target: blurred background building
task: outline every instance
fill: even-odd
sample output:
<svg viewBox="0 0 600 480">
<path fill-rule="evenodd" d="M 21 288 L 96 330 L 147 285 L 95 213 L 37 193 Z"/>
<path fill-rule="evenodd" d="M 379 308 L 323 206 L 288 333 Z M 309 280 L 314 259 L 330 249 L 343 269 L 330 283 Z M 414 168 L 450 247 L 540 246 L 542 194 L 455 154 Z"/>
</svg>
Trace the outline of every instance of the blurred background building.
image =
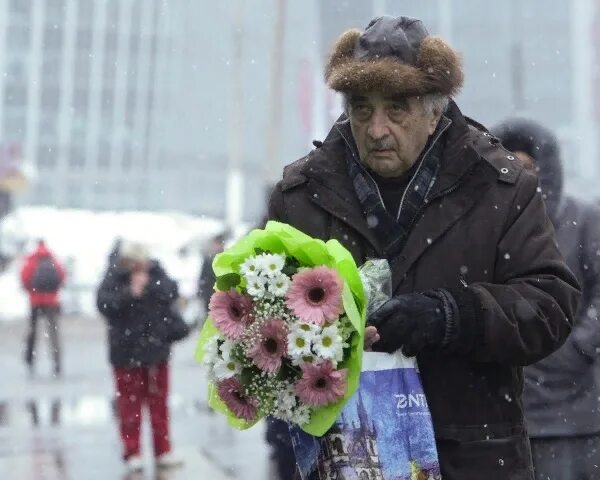
<svg viewBox="0 0 600 480">
<path fill-rule="evenodd" d="M 29 189 L 18 197 L 18 204 L 105 209 L 176 210 L 222 218 L 256 220 L 263 212 L 266 187 L 278 178 L 282 166 L 307 153 L 313 138 L 322 139 L 339 112 L 339 100 L 323 86 L 322 65 L 332 41 L 347 27 L 365 27 L 371 17 L 378 14 L 405 15 L 422 18 L 433 34 L 441 34 L 463 53 L 467 80 L 458 102 L 464 113 L 488 125 L 512 114 L 534 117 L 556 130 L 563 144 L 569 187 L 592 195 L 600 172 L 598 137 L 600 121 L 599 67 L 600 63 L 600 0 L 536 0 L 493 3 L 481 0 L 436 0 L 421 2 L 394 0 L 293 1 L 277 0 L 211 2 L 192 0 L 47 0 L 40 2 L 21 0 L 0 0 L 0 133 L 1 144 L 21 151 L 23 160 L 35 172 Z"/>
<path fill-rule="evenodd" d="M 23 204 L 36 204 L 95 209 L 162 208 L 161 202 L 154 201 L 153 187 L 161 184 L 160 157 L 168 147 L 161 134 L 172 83 L 169 73 L 172 69 L 175 20 L 178 10 L 158 1 L 105 1 L 49 0 L 41 2 L 18 0 L 0 0 L 0 72 L 0 130 L 3 143 L 15 146 L 22 151 L 24 160 L 33 166 L 35 174 L 32 186 L 20 200 Z"/>
</svg>

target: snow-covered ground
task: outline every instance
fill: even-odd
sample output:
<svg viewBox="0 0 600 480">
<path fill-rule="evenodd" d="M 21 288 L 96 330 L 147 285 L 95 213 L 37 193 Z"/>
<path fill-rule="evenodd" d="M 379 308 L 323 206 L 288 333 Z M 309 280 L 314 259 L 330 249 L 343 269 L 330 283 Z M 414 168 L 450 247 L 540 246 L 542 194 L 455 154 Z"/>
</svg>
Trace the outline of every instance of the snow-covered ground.
<svg viewBox="0 0 600 480">
<path fill-rule="evenodd" d="M 30 252 L 39 238 L 45 239 L 49 247 L 66 266 L 69 272 L 68 281 L 62 295 L 64 309 L 68 312 L 95 315 L 94 292 L 106 268 L 108 255 L 116 238 L 143 241 L 149 246 L 154 257 L 160 260 L 168 273 L 179 281 L 181 294 L 190 297 L 194 292 L 201 261 L 201 252 L 208 240 L 223 229 L 223 223 L 219 220 L 174 213 L 122 212 L 104 212 L 100 213 L 82 210 L 62 210 L 50 207 L 21 207 L 0 222 L 0 251 L 16 258 L 0 276 L 0 320 L 21 318 L 27 314 L 28 308 L 27 298 L 19 284 L 19 271 L 25 254 Z M 243 234 L 245 226 L 241 226 L 237 234 Z"/>
</svg>

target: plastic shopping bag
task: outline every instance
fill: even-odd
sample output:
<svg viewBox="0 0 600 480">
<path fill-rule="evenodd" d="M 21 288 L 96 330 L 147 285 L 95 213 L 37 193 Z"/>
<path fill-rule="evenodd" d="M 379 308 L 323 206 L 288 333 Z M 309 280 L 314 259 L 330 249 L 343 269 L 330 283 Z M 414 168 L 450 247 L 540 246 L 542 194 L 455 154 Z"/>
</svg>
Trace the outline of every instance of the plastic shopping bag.
<svg viewBox="0 0 600 480">
<path fill-rule="evenodd" d="M 296 428 L 290 428 L 298 469 L 303 480 L 383 480 L 391 479 L 414 480 L 428 480 L 441 478 L 432 422 L 415 358 L 406 358 L 400 351 L 393 354 L 374 352 L 364 352 L 359 388 L 343 409 L 332 428 L 321 438 L 313 437 Z M 369 302 L 368 310 L 374 311 L 390 297 L 391 289 L 389 267 L 386 261 L 376 260 L 366 264 L 361 270 L 361 276 Z"/>
</svg>

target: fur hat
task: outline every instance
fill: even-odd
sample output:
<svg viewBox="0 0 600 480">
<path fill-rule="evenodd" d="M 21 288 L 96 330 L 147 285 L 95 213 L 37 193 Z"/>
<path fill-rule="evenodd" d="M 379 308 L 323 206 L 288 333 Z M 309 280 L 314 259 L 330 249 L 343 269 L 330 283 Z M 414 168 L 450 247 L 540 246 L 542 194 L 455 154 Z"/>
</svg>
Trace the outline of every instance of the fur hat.
<svg viewBox="0 0 600 480">
<path fill-rule="evenodd" d="M 381 91 L 398 93 L 410 96 L 431 93 L 439 93 L 452 96 L 458 93 L 463 83 L 463 72 L 460 56 L 443 39 L 430 36 L 421 21 L 406 17 L 395 18 L 386 16 L 373 19 L 364 32 L 356 29 L 349 30 L 342 34 L 334 45 L 325 70 L 325 78 L 329 87 L 339 92 L 363 91 Z"/>
<path fill-rule="evenodd" d="M 141 242 L 129 241 L 123 241 L 120 248 L 119 253 L 119 257 L 125 260 L 129 260 L 135 262 L 144 262 L 150 259 L 149 251 L 146 245 L 142 244 Z"/>
</svg>

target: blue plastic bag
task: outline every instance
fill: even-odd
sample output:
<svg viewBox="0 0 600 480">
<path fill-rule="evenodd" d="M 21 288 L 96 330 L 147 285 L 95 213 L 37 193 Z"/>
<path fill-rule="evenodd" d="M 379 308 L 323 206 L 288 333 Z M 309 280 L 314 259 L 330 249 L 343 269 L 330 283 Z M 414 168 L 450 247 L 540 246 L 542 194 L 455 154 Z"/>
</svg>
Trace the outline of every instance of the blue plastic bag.
<svg viewBox="0 0 600 480">
<path fill-rule="evenodd" d="M 332 428 L 321 438 L 313 437 L 294 427 L 290 428 L 298 469 L 302 480 L 332 480 L 336 479 L 355 480 L 439 480 L 441 476 L 432 422 L 415 359 L 406 357 L 399 351 L 393 354 L 370 352 L 364 352 L 359 389 L 345 406 Z M 391 276 L 387 262 L 383 260 L 368 261 L 361 269 L 361 275 L 368 298 L 368 313 L 374 311 L 391 296 Z"/>
<path fill-rule="evenodd" d="M 441 479 L 440 471 L 431 417 L 414 360 L 397 353 L 392 355 L 384 353 L 365 352 L 359 389 L 345 406 L 339 418 L 327 434 L 320 438 L 310 436 L 295 427 L 291 429 L 292 438 L 299 470 L 303 480 L 325 480 L 342 478 L 346 480 L 379 480 L 388 479 L 417 480 Z"/>
</svg>

